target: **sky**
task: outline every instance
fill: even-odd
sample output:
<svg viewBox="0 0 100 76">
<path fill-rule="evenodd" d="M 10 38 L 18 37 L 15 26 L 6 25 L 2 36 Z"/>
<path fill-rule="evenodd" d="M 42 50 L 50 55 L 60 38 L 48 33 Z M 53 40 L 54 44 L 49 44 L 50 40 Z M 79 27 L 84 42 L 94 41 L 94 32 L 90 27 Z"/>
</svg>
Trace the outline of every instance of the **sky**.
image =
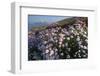
<svg viewBox="0 0 100 76">
<path fill-rule="evenodd" d="M 28 25 L 31 26 L 29 25 L 33 26 L 32 25 L 34 26 L 35 23 L 52 23 L 66 18 L 70 18 L 67 16 L 54 16 L 42 15 L 28 15 Z"/>
</svg>

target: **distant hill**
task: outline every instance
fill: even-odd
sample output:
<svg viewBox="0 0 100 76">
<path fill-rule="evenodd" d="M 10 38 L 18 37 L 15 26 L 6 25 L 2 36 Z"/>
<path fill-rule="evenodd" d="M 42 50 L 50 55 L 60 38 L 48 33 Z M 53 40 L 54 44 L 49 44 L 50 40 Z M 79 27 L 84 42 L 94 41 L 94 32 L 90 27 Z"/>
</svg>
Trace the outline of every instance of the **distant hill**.
<svg viewBox="0 0 100 76">
<path fill-rule="evenodd" d="M 66 18 L 66 19 L 61 20 L 51 24 L 44 23 L 42 24 L 42 23 L 39 23 L 39 25 L 36 24 L 37 25 L 32 28 L 32 30 L 36 31 L 36 30 L 44 30 L 44 29 L 53 28 L 53 27 L 63 27 L 68 25 L 72 25 L 76 23 L 79 21 L 85 22 L 86 24 L 88 23 L 88 20 L 87 17 L 72 17 L 72 18 Z M 40 26 L 41 25 L 41 26 Z"/>
<path fill-rule="evenodd" d="M 63 27 L 68 25 L 72 25 L 76 23 L 82 22 L 84 24 L 85 23 L 87 27 L 88 25 L 88 18 L 86 17 L 72 17 L 70 18 L 65 19 L 55 22 L 57 23 L 50 24 L 52 25 L 47 27 L 54 27 L 58 26 L 59 27 Z"/>
<path fill-rule="evenodd" d="M 71 25 L 75 23 L 76 21 L 77 20 L 73 17 L 69 18 L 68 18 L 61 20 L 49 25 L 47 28 L 54 27 L 62 27 L 66 25 Z"/>
<path fill-rule="evenodd" d="M 66 25 L 75 23 L 76 19 L 73 17 L 71 18 L 64 19 L 62 20 L 57 22 L 57 24 L 61 25 L 61 26 L 66 24 Z"/>
</svg>

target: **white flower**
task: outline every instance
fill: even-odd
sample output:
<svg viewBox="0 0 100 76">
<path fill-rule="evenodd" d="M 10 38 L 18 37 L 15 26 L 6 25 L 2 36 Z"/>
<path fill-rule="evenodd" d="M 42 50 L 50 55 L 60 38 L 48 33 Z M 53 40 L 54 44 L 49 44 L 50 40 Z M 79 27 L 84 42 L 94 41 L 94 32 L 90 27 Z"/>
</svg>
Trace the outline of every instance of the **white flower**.
<svg viewBox="0 0 100 76">
<path fill-rule="evenodd" d="M 44 41 L 44 44 L 48 43 L 46 42 L 48 41 Z"/>
<path fill-rule="evenodd" d="M 80 37 L 78 36 L 76 40 L 79 41 L 80 41 Z"/>
<path fill-rule="evenodd" d="M 50 41 L 54 41 L 52 37 L 51 37 Z"/>
<path fill-rule="evenodd" d="M 48 36 L 48 33 L 44 34 L 47 36 Z"/>
<path fill-rule="evenodd" d="M 75 38 L 72 36 L 71 34 L 71 38 Z"/>
<path fill-rule="evenodd" d="M 59 50 L 55 48 L 55 51 L 57 51 Z"/>
<path fill-rule="evenodd" d="M 85 30 L 81 28 L 80 31 L 83 32 Z"/>
<path fill-rule="evenodd" d="M 71 30 L 71 34 L 72 33 L 75 31 Z"/>
<path fill-rule="evenodd" d="M 49 50 L 47 48 L 45 52 L 48 53 L 49 53 Z"/>
<path fill-rule="evenodd" d="M 88 36 L 84 35 L 82 36 L 86 37 Z"/>
<path fill-rule="evenodd" d="M 63 40 L 63 38 L 61 38 L 58 40 L 62 42 Z"/>
<path fill-rule="evenodd" d="M 78 41 L 80 41 L 80 38 L 75 39 Z"/>
<path fill-rule="evenodd" d="M 78 52 L 81 52 L 81 50 L 78 50 Z"/>
<path fill-rule="evenodd" d="M 59 40 L 55 40 L 56 44 L 58 41 Z"/>
<path fill-rule="evenodd" d="M 61 33 L 58 35 L 62 38 L 66 35 L 63 34 Z"/>
<path fill-rule="evenodd" d="M 57 37 L 54 37 L 54 39 L 57 39 Z"/>
<path fill-rule="evenodd" d="M 81 48 L 83 48 L 83 45 L 80 45 Z"/>
<path fill-rule="evenodd" d="M 88 34 L 86 33 L 88 32 L 84 31 L 85 34 Z"/>
<path fill-rule="evenodd" d="M 67 55 L 67 58 L 70 58 L 70 55 Z"/>
<path fill-rule="evenodd" d="M 86 57 L 88 55 L 83 55 L 83 57 Z"/>
<path fill-rule="evenodd" d="M 75 52 L 75 54 L 76 56 L 78 52 Z"/>
<path fill-rule="evenodd" d="M 50 56 L 54 54 L 54 51 L 52 49 L 50 52 Z"/>
<path fill-rule="evenodd" d="M 65 53 L 61 53 L 61 56 L 65 55 L 63 54 Z"/>
<path fill-rule="evenodd" d="M 66 31 L 65 33 L 66 35 L 70 35 L 70 33 Z"/>
<path fill-rule="evenodd" d="M 70 37 L 67 37 L 67 40 L 70 40 Z"/>
<path fill-rule="evenodd" d="M 76 55 L 73 56 L 76 57 Z"/>
<path fill-rule="evenodd" d="M 87 49 L 86 45 L 85 47 L 84 45 L 84 49 Z"/>
<path fill-rule="evenodd" d="M 50 46 L 49 48 L 50 52 L 52 50 Z"/>
<path fill-rule="evenodd" d="M 89 42 L 87 41 L 89 40 L 85 39 L 86 42 Z"/>
<path fill-rule="evenodd" d="M 60 40 L 59 44 L 61 45 L 62 43 Z"/>
<path fill-rule="evenodd" d="M 79 54 L 78 52 L 78 57 L 81 58 L 80 52 Z"/>
<path fill-rule="evenodd" d="M 81 51 L 84 53 L 86 53 L 86 51 L 84 50 Z"/>
<path fill-rule="evenodd" d="M 64 47 L 64 44 L 62 44 L 62 47 Z"/>
<path fill-rule="evenodd" d="M 65 43 L 66 48 L 68 45 L 68 43 Z"/>
</svg>

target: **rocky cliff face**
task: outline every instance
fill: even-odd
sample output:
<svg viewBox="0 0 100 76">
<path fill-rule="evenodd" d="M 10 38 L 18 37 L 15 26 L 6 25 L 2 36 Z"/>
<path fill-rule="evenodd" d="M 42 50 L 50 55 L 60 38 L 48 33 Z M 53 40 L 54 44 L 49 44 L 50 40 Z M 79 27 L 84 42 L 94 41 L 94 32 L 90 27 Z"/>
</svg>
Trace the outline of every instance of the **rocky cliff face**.
<svg viewBox="0 0 100 76">
<path fill-rule="evenodd" d="M 65 19 L 49 26 L 42 30 L 33 31 L 29 31 L 28 36 L 28 60 L 48 60 L 65 59 L 76 59 L 87 58 L 88 56 L 88 23 L 87 23 L 88 21 L 86 17 L 75 17 L 73 18 Z"/>
</svg>

